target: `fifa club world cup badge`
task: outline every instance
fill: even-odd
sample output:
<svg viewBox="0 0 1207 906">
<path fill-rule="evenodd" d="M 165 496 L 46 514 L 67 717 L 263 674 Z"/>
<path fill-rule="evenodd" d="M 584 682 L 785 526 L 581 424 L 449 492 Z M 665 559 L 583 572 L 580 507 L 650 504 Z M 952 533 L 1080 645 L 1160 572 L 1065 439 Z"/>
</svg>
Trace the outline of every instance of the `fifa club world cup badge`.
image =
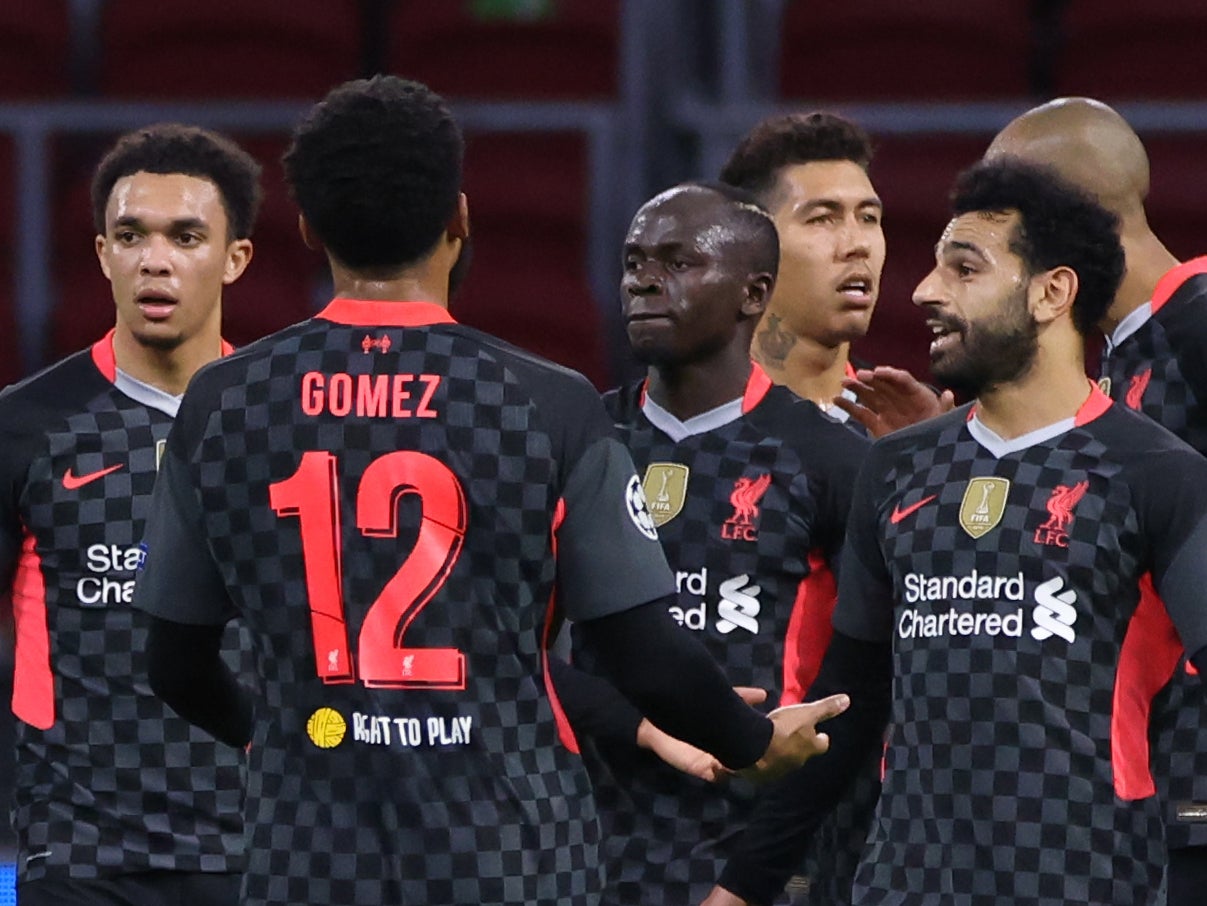
<svg viewBox="0 0 1207 906">
<path fill-rule="evenodd" d="M 960 525 L 971 538 L 978 539 L 994 529 L 1002 519 L 1010 486 L 1009 480 L 995 477 L 978 477 L 970 480 L 962 500 L 959 517 Z"/>
<path fill-rule="evenodd" d="M 681 512 L 685 502 L 687 485 L 690 474 L 689 468 L 683 464 L 658 462 L 649 464 L 645 473 L 643 485 L 649 512 L 656 526 L 660 527 L 676 517 Z"/>
</svg>

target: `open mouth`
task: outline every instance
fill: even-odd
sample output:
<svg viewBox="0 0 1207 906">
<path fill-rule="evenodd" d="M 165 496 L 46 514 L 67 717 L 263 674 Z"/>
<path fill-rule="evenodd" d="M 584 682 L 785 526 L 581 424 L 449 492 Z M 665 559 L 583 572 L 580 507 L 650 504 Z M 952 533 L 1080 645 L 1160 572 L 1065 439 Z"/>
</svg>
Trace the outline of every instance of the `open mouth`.
<svg viewBox="0 0 1207 906">
<path fill-rule="evenodd" d="M 838 287 L 839 294 L 852 301 L 862 305 L 870 304 L 872 297 L 874 286 L 872 279 L 866 276 L 852 276 L 842 281 Z"/>
<path fill-rule="evenodd" d="M 932 356 L 942 352 L 946 349 L 958 342 L 961 332 L 959 325 L 945 321 L 933 320 L 928 320 L 927 324 L 932 334 L 932 339 L 929 349 Z"/>
<path fill-rule="evenodd" d="M 177 305 L 177 300 L 167 295 L 150 292 L 138 294 L 136 301 L 140 310 L 144 316 L 150 320 L 163 320 L 171 316 Z"/>
</svg>

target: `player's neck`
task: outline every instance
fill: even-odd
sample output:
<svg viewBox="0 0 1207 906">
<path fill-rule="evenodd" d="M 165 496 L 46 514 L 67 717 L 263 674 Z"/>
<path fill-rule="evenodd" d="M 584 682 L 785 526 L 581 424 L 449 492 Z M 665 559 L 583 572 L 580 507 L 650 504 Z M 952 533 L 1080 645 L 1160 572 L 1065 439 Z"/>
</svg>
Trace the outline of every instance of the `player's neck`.
<svg viewBox="0 0 1207 906">
<path fill-rule="evenodd" d="M 1149 301 L 1158 282 L 1167 272 L 1178 264 L 1178 260 L 1145 225 L 1142 229 L 1126 232 L 1122 236 L 1127 268 L 1112 304 L 1098 326 L 1108 336 L 1126 316 Z"/>
<path fill-rule="evenodd" d="M 798 395 L 822 406 L 828 406 L 843 390 L 842 383 L 849 360 L 849 343 L 844 342 L 836 346 L 827 346 L 810 337 L 791 335 L 791 341 L 774 344 L 761 343 L 757 333 L 750 354 L 763 368 L 775 383 L 786 385 Z"/>
<path fill-rule="evenodd" d="M 388 276 L 370 275 L 352 270 L 329 258 L 335 297 L 373 301 L 426 301 L 448 308 L 448 270 L 439 268 L 430 260 L 422 261 L 414 266 Z"/>
<path fill-rule="evenodd" d="M 117 368 L 134 378 L 174 396 L 183 394 L 189 382 L 199 368 L 221 356 L 222 342 L 218 330 L 204 331 L 186 340 L 172 349 L 162 349 L 147 345 L 119 326 L 114 333 L 113 342 L 114 357 Z"/>
<path fill-rule="evenodd" d="M 1066 349 L 1061 357 L 1040 352 L 1033 367 L 1020 379 L 997 387 L 980 395 L 976 402 L 977 417 L 987 427 L 1002 438 L 1009 440 L 1076 416 L 1092 389 L 1085 372 L 1083 355 L 1080 351 L 1073 353 Z"/>
<path fill-rule="evenodd" d="M 653 366 L 648 371 L 647 393 L 650 399 L 682 422 L 744 396 L 751 370 L 751 361 L 742 349 L 735 346 L 706 361 L 674 366 Z"/>
</svg>

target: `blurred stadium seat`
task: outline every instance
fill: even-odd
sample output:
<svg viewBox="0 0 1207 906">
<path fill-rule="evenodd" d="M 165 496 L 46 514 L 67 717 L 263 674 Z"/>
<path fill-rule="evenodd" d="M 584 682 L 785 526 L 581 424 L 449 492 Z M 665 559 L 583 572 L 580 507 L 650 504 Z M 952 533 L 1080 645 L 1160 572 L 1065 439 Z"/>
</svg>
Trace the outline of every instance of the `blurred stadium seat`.
<svg viewBox="0 0 1207 906">
<path fill-rule="evenodd" d="M 563 0 L 534 7 L 548 11 L 527 17 L 486 14 L 491 5 L 474 0 L 441 0 L 437 2 L 396 2 L 389 30 L 388 71 L 427 83 L 436 91 L 452 98 L 554 100 L 611 98 L 617 94 L 620 0 Z"/>
<path fill-rule="evenodd" d="M 452 302 L 452 313 L 463 322 L 580 371 L 601 387 L 608 381 L 599 312 L 586 277 L 588 184 L 585 139 L 579 134 L 490 133 L 470 136 L 466 163 L 465 190 L 468 197 L 474 257 L 467 281 Z"/>
<path fill-rule="evenodd" d="M 1207 156 L 1204 152 L 1204 137 L 1200 134 L 1173 135 L 1143 134 L 1142 138 L 1150 158 L 1150 192 L 1146 207 L 1150 223 L 1155 233 L 1175 255 L 1183 260 L 1207 254 Z"/>
<path fill-rule="evenodd" d="M 300 97 L 318 99 L 336 83 L 358 76 L 361 69 L 361 20 L 358 0 L 207 0 L 203 3 L 179 3 L 160 0 L 120 0 L 103 4 L 99 90 L 103 96 L 146 99 L 180 99 Z"/>
<path fill-rule="evenodd" d="M 1032 33 L 1027 4 L 1019 0 L 918 0 L 906 4 L 843 0 L 796 0 L 786 3 L 781 36 L 780 93 L 789 98 L 941 101 L 1025 97 L 1029 94 L 1028 71 Z"/>
<path fill-rule="evenodd" d="M 0 2 L 0 98 L 7 100 L 47 100 L 64 95 L 70 90 L 70 32 L 67 0 L 36 0 L 36 2 Z"/>
<path fill-rule="evenodd" d="M 1140 99 L 1207 98 L 1207 69 L 1203 57 L 1207 42 L 1207 4 L 1199 0 L 1149 0 L 1143 4 L 1127 0 L 1070 0 L 1064 15 L 1064 45 L 1056 65 L 1058 95 L 1089 95 L 1107 100 Z"/>
</svg>

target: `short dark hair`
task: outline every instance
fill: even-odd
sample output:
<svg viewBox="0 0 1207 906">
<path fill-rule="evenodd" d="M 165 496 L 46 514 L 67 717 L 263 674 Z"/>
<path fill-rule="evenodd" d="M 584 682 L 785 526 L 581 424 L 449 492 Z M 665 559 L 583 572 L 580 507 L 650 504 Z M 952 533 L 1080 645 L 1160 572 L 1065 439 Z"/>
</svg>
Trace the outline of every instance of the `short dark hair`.
<svg viewBox="0 0 1207 906">
<path fill-rule="evenodd" d="M 99 163 L 93 177 L 91 191 L 94 225 L 98 233 L 106 233 L 105 213 L 114 185 L 121 179 L 139 172 L 158 174 L 180 174 L 206 179 L 218 188 L 228 220 L 228 239 L 242 239 L 251 236 L 261 199 L 260 176 L 261 168 L 255 159 L 229 138 L 219 133 L 193 126 L 175 123 L 158 123 L 123 134 Z"/>
<path fill-rule="evenodd" d="M 283 159 L 286 177 L 296 203 L 316 235 L 339 262 L 355 270 L 385 274 L 417 262 L 433 248 L 455 212 L 461 190 L 464 143 L 462 133 L 445 101 L 423 84 L 387 75 L 370 79 L 347 82 L 335 88 L 307 114 L 294 131 L 292 142 Z"/>
<path fill-rule="evenodd" d="M 746 234 L 751 254 L 749 265 L 753 271 L 769 273 L 773 278 L 777 277 L 780 254 L 778 231 L 770 214 L 756 195 L 744 189 L 720 182 L 700 180 L 683 183 L 685 187 L 699 188 L 720 196 L 727 201 L 730 212 L 736 223 Z"/>
<path fill-rule="evenodd" d="M 1020 220 L 1008 245 L 1032 274 L 1065 265 L 1077 273 L 1079 286 L 1072 308 L 1073 324 L 1082 335 L 1088 335 L 1109 308 L 1125 271 L 1125 256 L 1120 242 L 1118 217 L 1100 205 L 1092 196 L 1060 177 L 1052 168 L 1029 163 L 1017 157 L 1005 156 L 977 163 L 959 175 L 952 193 L 952 205 L 955 216 L 973 212 L 1018 212 Z"/>
<path fill-rule="evenodd" d="M 781 170 L 790 165 L 824 161 L 851 161 L 866 171 L 873 156 L 872 142 L 866 131 L 854 122 L 834 113 L 816 112 L 808 114 L 789 114 L 770 117 L 757 124 L 738 144 L 721 170 L 720 178 L 722 182 L 749 190 L 765 200 L 774 189 Z"/>
</svg>

